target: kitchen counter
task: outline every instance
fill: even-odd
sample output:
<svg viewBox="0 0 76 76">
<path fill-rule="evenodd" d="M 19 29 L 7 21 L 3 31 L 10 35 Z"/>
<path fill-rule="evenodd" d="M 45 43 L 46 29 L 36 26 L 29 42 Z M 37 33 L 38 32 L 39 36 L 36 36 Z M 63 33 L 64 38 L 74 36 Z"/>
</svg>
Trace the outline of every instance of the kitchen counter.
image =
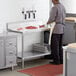
<svg viewBox="0 0 76 76">
<path fill-rule="evenodd" d="M 26 22 L 22 23 L 18 22 L 20 23 L 13 23 L 9 24 L 9 22 L 7 26 L 7 31 L 17 33 L 19 34 L 20 32 L 20 36 L 18 38 L 18 51 L 17 56 L 23 60 L 21 60 L 22 62 L 22 66 L 24 69 L 24 61 L 28 60 L 26 59 L 31 59 L 32 57 L 32 59 L 40 57 L 47 55 L 51 54 L 50 53 L 49 51 L 47 52 L 43 51 L 45 52 L 39 52 L 33 51 L 33 45 L 37 43 L 43 44 L 44 42 L 44 31 L 47 30 L 51 29 L 51 33 L 49 34 L 52 34 L 53 26 L 54 28 L 55 23 L 54 23 L 50 25 L 52 26 L 48 25 L 48 28 L 46 24 L 43 25 L 43 24 L 38 25 L 40 24 L 36 25 L 35 24 L 35 23 L 30 24 L 32 23 L 28 24 L 30 23 L 26 24 Z"/>
<path fill-rule="evenodd" d="M 65 20 L 67 21 L 76 22 L 76 17 L 66 17 Z"/>
<path fill-rule="evenodd" d="M 68 45 L 68 47 L 75 48 L 76 48 L 76 43 L 72 43 Z"/>
<path fill-rule="evenodd" d="M 13 29 L 9 29 L 9 31 L 16 32 L 24 33 L 31 32 L 36 32 L 47 31 L 51 29 L 51 26 L 50 28 L 46 27 L 38 29 L 25 29 L 21 30 Z"/>
<path fill-rule="evenodd" d="M 67 44 L 76 42 L 76 17 L 68 16 L 70 17 L 66 17 L 65 20 L 65 25 L 63 38 L 63 43 L 64 45 Z"/>
<path fill-rule="evenodd" d="M 63 50 L 63 55 L 64 59 L 63 57 L 64 60 L 63 63 L 64 61 L 63 66 L 63 76 L 76 76 L 76 66 L 75 68 L 76 64 L 76 43 L 72 43 L 68 45 L 66 50 L 64 52 Z"/>
</svg>

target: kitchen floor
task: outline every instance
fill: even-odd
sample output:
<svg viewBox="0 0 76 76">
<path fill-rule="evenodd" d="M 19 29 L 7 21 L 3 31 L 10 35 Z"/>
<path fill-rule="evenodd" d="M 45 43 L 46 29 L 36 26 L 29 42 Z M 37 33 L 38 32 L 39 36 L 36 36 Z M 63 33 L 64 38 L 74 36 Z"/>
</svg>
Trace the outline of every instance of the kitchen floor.
<svg viewBox="0 0 76 76">
<path fill-rule="evenodd" d="M 11 68 L 4 69 L 0 70 L 0 76 L 29 76 L 29 75 L 18 72 L 17 71 L 21 69 L 21 63 L 18 63 L 20 64 L 16 67 L 15 68 L 12 72 L 11 69 Z M 40 65 L 46 64 L 50 63 L 48 62 L 50 61 L 42 58 L 40 59 L 29 61 L 27 61 L 27 64 L 25 61 L 25 68 L 28 68 Z M 63 75 L 58 75 L 61 76 Z"/>
</svg>

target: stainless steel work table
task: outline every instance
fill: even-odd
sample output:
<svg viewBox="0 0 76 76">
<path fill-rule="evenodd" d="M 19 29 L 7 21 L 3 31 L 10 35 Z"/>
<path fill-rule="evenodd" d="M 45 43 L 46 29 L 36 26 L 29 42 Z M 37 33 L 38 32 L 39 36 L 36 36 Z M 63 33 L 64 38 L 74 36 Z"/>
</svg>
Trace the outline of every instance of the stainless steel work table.
<svg viewBox="0 0 76 76">
<path fill-rule="evenodd" d="M 20 53 L 19 52 L 17 56 L 21 59 L 22 64 L 22 68 L 24 68 L 24 61 L 26 61 L 32 59 L 40 58 L 41 57 L 49 54 L 52 53 L 48 51 L 46 52 L 42 52 L 38 51 L 40 52 L 36 51 L 33 51 L 32 49 L 32 45 L 36 43 L 44 43 L 44 30 L 48 29 L 50 28 L 43 27 L 45 28 L 38 29 L 28 30 L 30 29 L 24 30 L 16 30 L 9 28 L 9 24 L 7 24 L 7 30 L 10 32 L 18 33 L 21 34 L 22 40 L 21 39 L 22 43 L 21 42 L 22 46 L 22 49 Z"/>
</svg>

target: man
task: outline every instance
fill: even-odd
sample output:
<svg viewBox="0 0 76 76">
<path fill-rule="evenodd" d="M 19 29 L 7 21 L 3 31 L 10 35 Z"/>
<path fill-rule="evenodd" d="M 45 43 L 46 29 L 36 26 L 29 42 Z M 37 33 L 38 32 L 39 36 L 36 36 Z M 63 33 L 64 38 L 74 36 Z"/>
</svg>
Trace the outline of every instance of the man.
<svg viewBox="0 0 76 76">
<path fill-rule="evenodd" d="M 47 23 L 48 24 L 53 23 L 51 22 L 56 22 L 56 24 L 54 28 L 51 40 L 51 55 L 53 59 L 53 60 L 54 61 L 49 63 L 56 64 L 63 64 L 63 52 L 62 43 L 62 39 L 64 31 L 65 19 L 66 14 L 65 13 L 65 9 L 63 5 L 58 1 L 60 0 L 52 0 L 52 1 L 54 5 L 52 8 L 49 19 Z"/>
</svg>

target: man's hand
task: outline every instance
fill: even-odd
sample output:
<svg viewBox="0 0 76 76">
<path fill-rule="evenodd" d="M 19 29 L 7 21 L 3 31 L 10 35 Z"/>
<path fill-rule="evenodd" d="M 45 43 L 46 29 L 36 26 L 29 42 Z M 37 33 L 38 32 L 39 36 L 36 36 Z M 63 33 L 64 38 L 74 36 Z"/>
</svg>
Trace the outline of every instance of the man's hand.
<svg viewBox="0 0 76 76">
<path fill-rule="evenodd" d="M 47 23 L 47 25 L 51 23 L 49 20 Z"/>
</svg>

